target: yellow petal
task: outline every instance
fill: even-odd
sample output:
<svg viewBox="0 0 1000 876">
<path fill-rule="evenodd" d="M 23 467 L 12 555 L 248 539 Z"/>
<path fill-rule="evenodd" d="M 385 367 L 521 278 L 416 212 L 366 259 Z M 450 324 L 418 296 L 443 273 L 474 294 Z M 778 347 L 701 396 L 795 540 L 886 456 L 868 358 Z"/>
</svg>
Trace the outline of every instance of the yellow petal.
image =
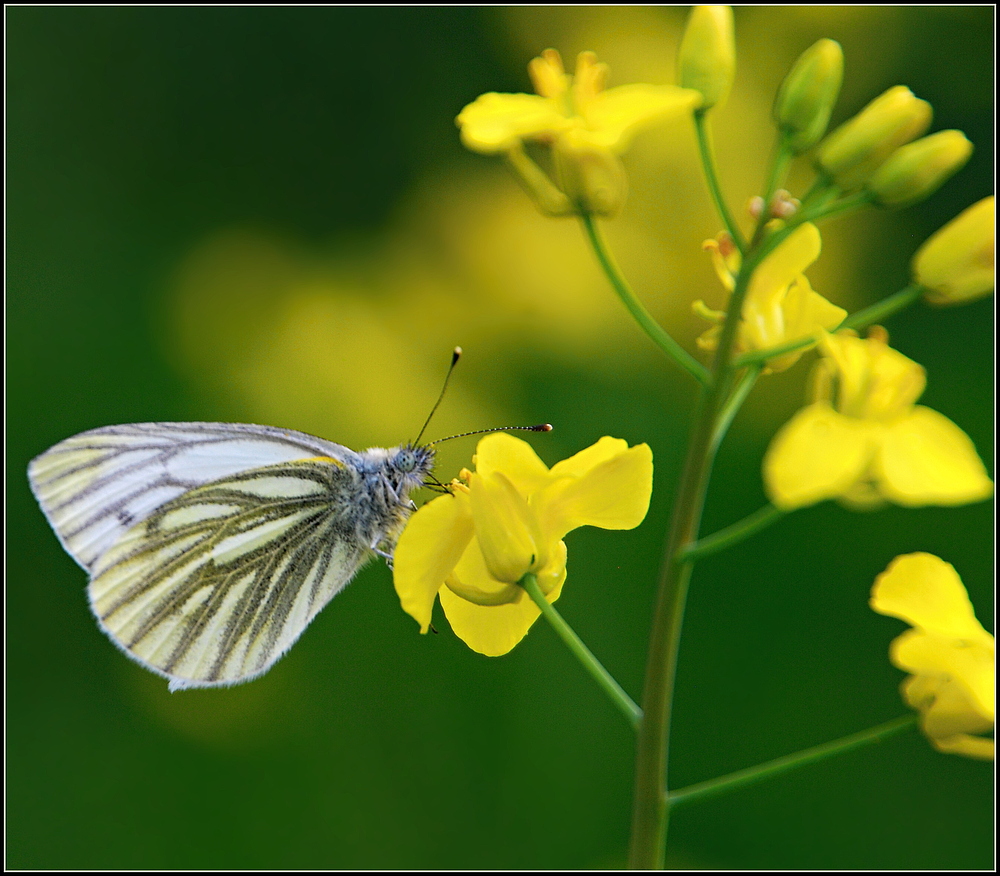
<svg viewBox="0 0 1000 876">
<path fill-rule="evenodd" d="M 598 443 L 565 462 L 566 467 L 559 471 L 571 476 L 563 477 L 531 499 L 531 503 L 540 521 L 546 539 L 560 539 L 569 531 L 580 526 L 589 525 L 607 529 L 630 529 L 639 525 L 647 514 L 652 488 L 653 467 L 651 449 L 645 443 L 609 456 L 609 452 L 626 444 L 615 439 L 603 438 Z"/>
<path fill-rule="evenodd" d="M 470 494 L 476 538 L 489 572 L 497 580 L 515 584 L 528 572 L 545 564 L 548 555 L 537 520 L 527 501 L 503 473 L 482 474 L 477 472 L 470 485 Z"/>
<path fill-rule="evenodd" d="M 971 441 L 960 428 L 942 414 L 922 406 L 915 406 L 909 414 L 885 429 L 876 459 L 875 473 L 884 496 L 901 505 L 914 506 L 931 504 L 942 505 L 956 505 L 979 501 L 993 495 L 993 485 Z"/>
<path fill-rule="evenodd" d="M 498 656 L 508 653 L 526 634 L 540 614 L 540 610 L 522 589 L 518 588 L 520 596 L 517 602 L 498 606 L 481 606 L 465 601 L 447 589 L 442 590 L 440 596 L 442 605 L 454 632 L 472 649 L 487 656 Z M 559 579 L 545 597 L 551 604 L 558 599 L 565 579 L 565 565 L 563 565 Z"/>
<path fill-rule="evenodd" d="M 935 691 L 936 703 L 946 696 L 947 704 L 939 706 L 940 721 L 944 721 L 946 715 L 953 716 L 948 720 L 959 721 L 955 716 L 966 715 L 965 723 L 940 731 L 940 735 L 950 735 L 956 732 L 969 730 L 971 726 L 983 721 L 993 723 L 995 712 L 995 699 L 994 688 L 995 676 L 994 659 L 995 653 L 992 637 L 980 629 L 975 638 L 957 638 L 916 630 L 909 630 L 895 639 L 890 648 L 890 659 L 894 665 L 917 676 L 940 679 L 940 689 Z"/>
<path fill-rule="evenodd" d="M 539 458 L 531 446 L 526 442 L 506 433 L 493 433 L 479 440 L 475 458 L 477 471 L 485 476 L 501 471 L 523 495 L 528 495 L 534 491 L 543 487 L 551 481 L 551 476 L 548 468 Z"/>
<path fill-rule="evenodd" d="M 573 477 L 580 477 L 586 474 L 599 465 L 618 456 L 628 450 L 628 443 L 622 439 L 616 439 L 609 436 L 604 436 L 594 444 L 566 459 L 558 462 L 551 469 L 551 478 L 568 476 Z"/>
<path fill-rule="evenodd" d="M 491 92 L 482 95 L 463 109 L 455 121 L 461 129 L 461 140 L 468 149 L 485 154 L 495 154 L 509 151 L 523 139 L 556 134 L 571 123 L 559 110 L 553 101 L 536 95 L 518 94 L 506 94 Z"/>
<path fill-rule="evenodd" d="M 875 612 L 899 618 L 923 630 L 955 638 L 975 639 L 985 634 L 975 615 L 965 587 L 953 566 L 933 554 L 918 552 L 896 557 L 876 579 L 872 589 L 870 605 Z"/>
<path fill-rule="evenodd" d="M 915 676 L 905 680 L 901 686 L 903 697 L 911 706 L 921 712 L 920 728 L 937 746 L 939 742 L 949 742 L 959 735 L 987 732 L 993 728 L 993 718 L 984 716 L 971 704 L 963 688 L 945 677 Z"/>
<path fill-rule="evenodd" d="M 800 410 L 774 437 L 765 455 L 763 469 L 766 490 L 770 499 L 776 506 L 788 510 L 845 494 L 865 473 L 876 446 L 871 427 L 862 421 L 842 416 L 823 403 L 816 403 Z"/>
<path fill-rule="evenodd" d="M 394 554 L 393 575 L 395 588 L 403 609 L 420 623 L 422 633 L 426 633 L 430 624 L 434 600 L 446 577 L 457 563 L 473 535 L 473 521 L 467 493 L 459 492 L 454 495 L 441 496 L 424 505 L 410 518 L 399 539 Z"/>
<path fill-rule="evenodd" d="M 469 602 L 479 605 L 500 605 L 517 602 L 520 597 L 521 588 L 518 584 L 501 581 L 495 578 L 488 569 L 477 541 L 473 539 L 468 545 L 457 564 L 445 580 L 445 588 Z"/>
<path fill-rule="evenodd" d="M 586 125 L 583 135 L 591 146 L 610 150 L 619 153 L 626 149 L 637 131 L 658 121 L 680 116 L 691 110 L 702 98 L 696 91 L 667 85 L 631 84 L 603 91 L 581 108 Z"/>
<path fill-rule="evenodd" d="M 810 223 L 806 223 L 798 228 L 764 259 L 754 272 L 746 298 L 747 305 L 754 301 L 763 302 L 759 306 L 766 308 L 766 302 L 773 302 L 775 298 L 783 297 L 790 284 L 800 275 L 818 258 L 821 248 L 821 238 L 817 227 Z"/>
<path fill-rule="evenodd" d="M 995 743 L 993 739 L 977 737 L 964 734 L 960 734 L 946 739 L 933 741 L 934 746 L 943 753 L 953 753 L 984 760 L 994 760 L 995 754 Z"/>
</svg>

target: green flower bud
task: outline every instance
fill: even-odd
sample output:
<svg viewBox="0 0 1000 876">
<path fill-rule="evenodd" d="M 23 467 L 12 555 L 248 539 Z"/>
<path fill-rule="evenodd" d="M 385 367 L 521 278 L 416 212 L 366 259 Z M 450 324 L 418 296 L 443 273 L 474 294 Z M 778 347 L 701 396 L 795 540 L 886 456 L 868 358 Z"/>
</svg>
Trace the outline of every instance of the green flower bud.
<svg viewBox="0 0 1000 876">
<path fill-rule="evenodd" d="M 817 165 L 821 172 L 832 178 L 841 189 L 848 190 L 857 188 L 864 184 L 895 150 L 924 133 L 930 125 L 933 110 L 928 102 L 916 98 L 906 86 L 895 86 L 885 92 L 865 107 L 862 111 L 839 127 L 821 143 L 817 157 Z"/>
<path fill-rule="evenodd" d="M 826 131 L 830 114 L 839 94 L 843 73 L 843 52 L 838 42 L 822 38 L 800 56 L 784 80 L 777 94 L 773 110 L 775 120 L 781 130 L 788 135 L 788 142 L 794 153 L 801 153 L 816 144 Z"/>
<path fill-rule="evenodd" d="M 689 16 L 678 54 L 678 82 L 682 87 L 697 90 L 702 96 L 701 109 L 707 109 L 722 104 L 728 95 L 735 75 L 735 49 L 732 8 L 728 6 L 695 6 Z"/>
<path fill-rule="evenodd" d="M 966 164 L 974 147 L 960 130 L 944 130 L 898 148 L 875 174 L 867 186 L 880 205 L 897 207 L 909 205 L 925 199 Z"/>
<path fill-rule="evenodd" d="M 929 238 L 916 253 L 912 263 L 912 270 L 915 281 L 925 289 L 925 301 L 938 305 L 953 305 L 966 303 L 988 295 L 993 291 L 995 283 L 995 198 L 991 195 L 968 208 Z"/>
</svg>

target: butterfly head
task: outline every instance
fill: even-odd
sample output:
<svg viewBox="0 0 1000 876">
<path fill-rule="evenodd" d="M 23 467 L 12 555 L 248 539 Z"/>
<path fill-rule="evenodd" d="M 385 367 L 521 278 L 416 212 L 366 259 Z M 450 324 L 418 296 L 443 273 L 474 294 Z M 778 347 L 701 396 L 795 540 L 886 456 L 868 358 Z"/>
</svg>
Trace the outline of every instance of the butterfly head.
<svg viewBox="0 0 1000 876">
<path fill-rule="evenodd" d="M 385 473 L 400 495 L 406 495 L 412 490 L 424 485 L 433 468 L 435 453 L 433 446 L 406 444 L 389 451 L 385 461 Z"/>
</svg>

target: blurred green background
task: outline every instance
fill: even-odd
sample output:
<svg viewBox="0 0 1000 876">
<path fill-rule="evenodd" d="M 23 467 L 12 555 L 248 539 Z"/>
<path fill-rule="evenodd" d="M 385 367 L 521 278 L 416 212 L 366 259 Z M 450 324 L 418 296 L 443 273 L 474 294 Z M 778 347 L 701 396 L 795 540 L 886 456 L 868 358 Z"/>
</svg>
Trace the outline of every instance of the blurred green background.
<svg viewBox="0 0 1000 876">
<path fill-rule="evenodd" d="M 559 608 L 627 689 L 638 697 L 660 548 L 694 394 L 620 311 L 573 222 L 541 219 L 499 163 L 461 150 L 453 117 L 482 91 L 530 91 L 525 64 L 548 45 L 570 58 L 588 48 L 612 64 L 611 84 L 669 81 L 685 8 L 7 8 L 7 552 L 7 867 L 28 869 L 375 868 L 617 868 L 625 861 L 632 778 L 632 735 L 617 713 L 541 622 L 510 656 L 490 660 L 467 650 L 438 615 L 439 635 L 422 636 L 400 608 L 384 564 L 370 564 L 266 677 L 236 689 L 168 694 L 165 682 L 120 655 L 89 616 L 83 573 L 62 550 L 27 490 L 27 460 L 63 438 L 98 425 L 151 420 L 228 420 L 294 426 L 359 448 L 410 439 L 427 413 L 455 343 L 467 350 L 430 437 L 510 422 L 553 422 L 557 431 L 530 439 L 549 464 L 608 434 L 653 446 L 656 474 L 653 508 L 641 529 L 623 534 L 584 529 L 569 536 L 569 578 Z M 886 647 L 904 625 L 867 609 L 870 583 L 896 554 L 927 549 L 955 564 L 986 627 L 992 629 L 992 504 L 854 514 L 828 503 L 793 515 L 746 544 L 698 566 L 688 609 L 676 711 L 673 784 L 678 787 L 840 736 L 904 713 Z M 993 189 L 993 8 L 738 8 L 737 88 L 715 122 L 722 182 L 737 209 L 761 184 L 771 141 L 768 114 L 774 90 L 796 55 L 823 35 L 843 43 L 847 74 L 835 124 L 889 86 L 902 82 L 935 106 L 934 129 L 962 128 L 977 147 L 968 167 L 926 204 L 898 213 L 871 213 L 824 227 L 824 254 L 809 275 L 815 289 L 851 310 L 904 286 L 911 252 L 936 228 Z M 683 868 L 990 868 L 993 854 L 992 767 L 936 752 L 914 733 L 678 813 L 671 824 L 670 865 Z M 627 157 L 631 201 L 606 231 L 642 298 L 690 349 L 700 330 L 690 300 L 723 301 L 700 242 L 716 233 L 687 124 L 642 134 Z M 894 346 L 929 368 L 924 402 L 962 425 L 992 468 L 993 304 L 990 300 L 954 310 L 913 309 L 888 323 Z M 721 451 L 705 515 L 708 533 L 761 506 L 759 462 L 771 434 L 800 404 L 810 359 L 759 384 Z M 439 475 L 450 479 L 475 449 L 473 438 L 443 446 Z"/>
</svg>

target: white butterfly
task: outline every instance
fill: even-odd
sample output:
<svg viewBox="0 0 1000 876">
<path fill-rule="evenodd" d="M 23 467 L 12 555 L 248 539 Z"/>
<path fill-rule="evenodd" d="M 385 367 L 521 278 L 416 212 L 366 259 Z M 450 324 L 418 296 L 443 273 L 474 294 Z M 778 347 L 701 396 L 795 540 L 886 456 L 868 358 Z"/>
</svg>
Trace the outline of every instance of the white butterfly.
<svg viewBox="0 0 1000 876">
<path fill-rule="evenodd" d="M 100 626 L 130 657 L 169 680 L 169 689 L 222 686 L 244 682 L 267 671 L 294 643 L 314 617 L 375 553 L 388 558 L 412 508 L 409 493 L 424 483 L 433 466 L 434 450 L 428 446 L 405 445 L 391 449 L 371 448 L 360 453 L 302 432 L 257 425 L 194 422 L 133 424 L 94 429 L 64 440 L 30 462 L 28 473 L 32 490 L 65 549 L 90 574 L 89 599 Z"/>
</svg>

